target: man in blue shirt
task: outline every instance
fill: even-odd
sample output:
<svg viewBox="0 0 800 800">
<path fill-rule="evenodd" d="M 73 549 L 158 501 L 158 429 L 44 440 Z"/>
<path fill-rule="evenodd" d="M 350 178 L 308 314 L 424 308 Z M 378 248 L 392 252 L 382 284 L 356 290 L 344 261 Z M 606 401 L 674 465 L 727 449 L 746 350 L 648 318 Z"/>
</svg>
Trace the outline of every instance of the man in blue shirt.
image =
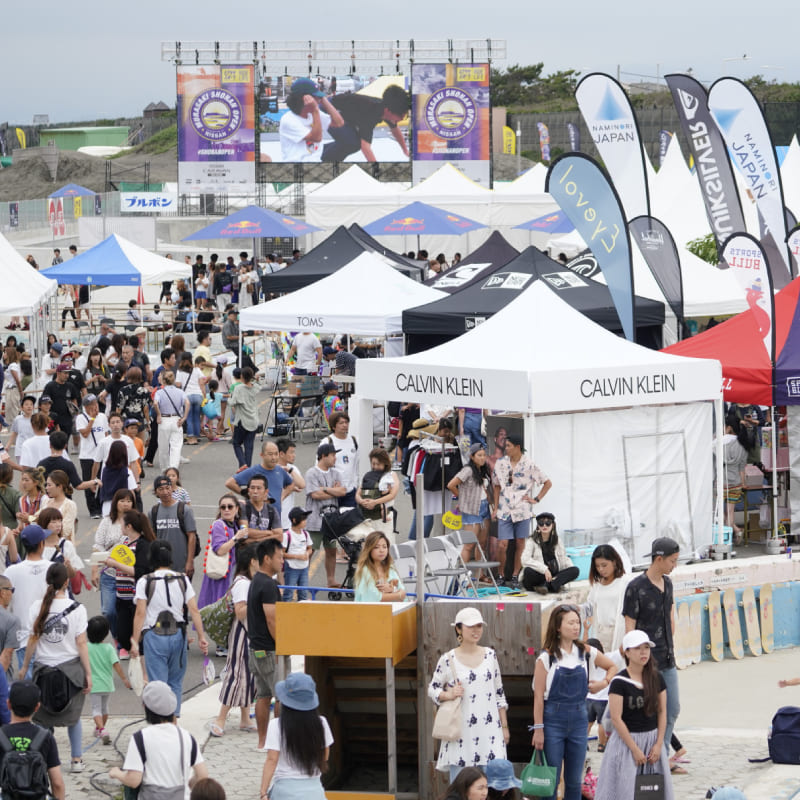
<svg viewBox="0 0 800 800">
<path fill-rule="evenodd" d="M 280 518 L 282 501 L 292 490 L 293 482 L 291 476 L 278 464 L 279 454 L 277 445 L 273 440 L 268 440 L 263 443 L 261 454 L 261 464 L 240 471 L 230 477 L 225 484 L 226 488 L 233 492 L 240 493 L 248 484 L 251 478 L 256 475 L 263 475 L 267 480 L 269 496 L 275 499 L 274 507 Z"/>
</svg>

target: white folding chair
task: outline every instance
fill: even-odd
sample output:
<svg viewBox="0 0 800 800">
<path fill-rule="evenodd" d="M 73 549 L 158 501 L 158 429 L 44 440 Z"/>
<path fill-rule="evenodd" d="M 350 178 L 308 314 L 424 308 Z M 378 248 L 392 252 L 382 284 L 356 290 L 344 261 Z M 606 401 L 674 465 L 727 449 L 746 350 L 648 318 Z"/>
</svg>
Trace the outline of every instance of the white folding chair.
<svg viewBox="0 0 800 800">
<path fill-rule="evenodd" d="M 475 597 L 477 594 L 468 569 L 458 563 L 459 557 L 458 550 L 444 537 L 431 537 L 424 540 L 427 573 L 426 580 L 436 585 L 438 594 L 460 595 L 468 596 L 467 589 L 471 589 Z"/>
<path fill-rule="evenodd" d="M 470 530 L 462 529 L 457 531 L 453 531 L 449 536 L 451 541 L 458 549 L 459 559 L 465 568 L 469 571 L 471 580 L 473 570 L 477 571 L 484 570 L 488 575 L 494 588 L 495 593 L 500 594 L 499 589 L 494 576 L 493 569 L 500 568 L 500 562 L 488 560 L 480 544 L 476 534 Z M 463 546 L 476 546 L 478 557 L 465 563 L 461 555 Z"/>
</svg>

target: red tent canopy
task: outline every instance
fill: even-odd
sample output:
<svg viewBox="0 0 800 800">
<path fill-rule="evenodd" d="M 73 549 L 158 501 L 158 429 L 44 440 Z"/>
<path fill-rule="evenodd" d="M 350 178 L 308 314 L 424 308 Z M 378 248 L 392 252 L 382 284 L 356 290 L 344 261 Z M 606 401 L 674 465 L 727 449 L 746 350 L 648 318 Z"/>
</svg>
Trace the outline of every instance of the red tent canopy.
<svg viewBox="0 0 800 800">
<path fill-rule="evenodd" d="M 800 324 L 797 299 L 800 295 L 800 278 L 796 278 L 775 295 L 775 353 L 776 365 L 774 393 L 773 388 L 773 371 L 752 311 L 748 310 L 704 332 L 664 349 L 665 352 L 683 356 L 717 359 L 722 365 L 724 399 L 729 402 L 743 402 L 764 405 L 800 404 Z"/>
</svg>

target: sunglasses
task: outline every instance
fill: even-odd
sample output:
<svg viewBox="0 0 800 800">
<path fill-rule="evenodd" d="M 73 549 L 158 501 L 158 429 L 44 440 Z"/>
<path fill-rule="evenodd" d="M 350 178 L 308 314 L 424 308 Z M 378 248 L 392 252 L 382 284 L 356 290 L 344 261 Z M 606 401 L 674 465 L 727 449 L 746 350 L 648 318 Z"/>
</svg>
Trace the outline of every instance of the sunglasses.
<svg viewBox="0 0 800 800">
<path fill-rule="evenodd" d="M 220 510 L 235 510 L 237 506 L 230 504 L 219 505 Z"/>
<path fill-rule="evenodd" d="M 538 522 L 539 527 L 550 527 L 553 525 L 553 521 L 546 520 L 544 521 Z"/>
<path fill-rule="evenodd" d="M 15 588 L 13 587 L 0 587 L 0 591 L 9 591 L 13 594 L 15 592 Z"/>
</svg>

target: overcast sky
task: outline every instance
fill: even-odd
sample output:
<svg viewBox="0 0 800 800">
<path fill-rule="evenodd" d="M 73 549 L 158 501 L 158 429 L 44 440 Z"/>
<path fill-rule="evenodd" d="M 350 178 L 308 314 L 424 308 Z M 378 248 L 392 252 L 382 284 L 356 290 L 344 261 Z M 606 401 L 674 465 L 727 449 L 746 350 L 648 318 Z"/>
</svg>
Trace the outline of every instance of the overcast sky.
<svg viewBox="0 0 800 800">
<path fill-rule="evenodd" d="M 129 3 L 45 0 L 38 3 L 15 3 L 13 11 L 4 16 L 0 54 L 3 63 L 0 122 L 30 123 L 34 114 L 48 114 L 52 122 L 136 115 L 150 102 L 162 100 L 172 107 L 175 102 L 175 73 L 173 65 L 161 61 L 161 41 L 230 40 L 433 39 L 489 37 L 508 41 L 508 58 L 503 65 L 544 62 L 546 73 L 569 68 L 616 73 L 619 64 L 623 81 L 692 69 L 695 76 L 707 82 L 727 74 L 742 78 L 756 73 L 788 83 L 800 80 L 800 49 L 797 45 L 796 7 L 780 0 L 765 0 L 747 9 L 719 0 L 677 0 L 643 3 L 629 0 L 601 3 L 579 0 L 551 3 L 511 0 L 500 3 L 435 3 L 428 0 L 365 3 L 341 2 L 282 3 L 235 0 L 135 0 Z"/>
</svg>

